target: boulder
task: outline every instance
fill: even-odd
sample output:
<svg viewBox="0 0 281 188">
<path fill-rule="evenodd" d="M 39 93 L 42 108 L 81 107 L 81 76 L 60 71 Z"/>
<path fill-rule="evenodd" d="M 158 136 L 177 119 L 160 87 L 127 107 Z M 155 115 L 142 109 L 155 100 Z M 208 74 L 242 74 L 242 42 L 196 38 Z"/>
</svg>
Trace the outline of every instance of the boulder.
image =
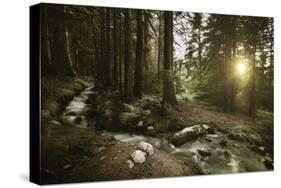
<svg viewBox="0 0 281 188">
<path fill-rule="evenodd" d="M 88 124 L 84 116 L 62 116 L 63 124 L 69 126 L 74 126 L 82 128 L 87 128 Z"/>
<path fill-rule="evenodd" d="M 226 139 L 222 139 L 219 144 L 220 144 L 221 147 L 225 147 L 227 144 L 227 143 Z"/>
<path fill-rule="evenodd" d="M 148 110 L 144 110 L 143 113 L 145 116 L 150 116 L 152 112 L 150 111 L 152 110 L 146 109 Z"/>
<path fill-rule="evenodd" d="M 139 121 L 137 125 L 137 127 L 142 127 L 144 125 L 143 121 Z"/>
<path fill-rule="evenodd" d="M 130 155 L 132 159 L 135 163 L 144 163 L 146 159 L 146 157 L 145 159 L 146 153 L 140 150 L 137 150 L 135 151 Z"/>
<path fill-rule="evenodd" d="M 210 127 L 208 128 L 207 129 L 207 133 L 210 134 L 216 134 L 215 129 Z"/>
<path fill-rule="evenodd" d="M 152 155 L 154 154 L 154 148 L 153 147 L 150 143 L 144 142 L 143 141 L 141 142 L 137 145 L 138 149 L 145 151 L 147 154 Z"/>
<path fill-rule="evenodd" d="M 266 153 L 266 148 L 263 146 L 250 145 L 249 147 L 248 145 L 249 149 L 250 149 L 255 152 L 261 155 L 265 155 Z"/>
<path fill-rule="evenodd" d="M 128 112 L 122 112 L 124 113 L 120 113 L 118 118 L 119 118 L 120 125 L 126 127 L 136 127 L 138 123 L 140 120 L 140 116 L 134 113 Z"/>
<path fill-rule="evenodd" d="M 197 149 L 198 154 L 203 157 L 207 157 L 211 155 L 211 154 L 207 149 L 203 148 L 204 149 Z"/>
<path fill-rule="evenodd" d="M 145 97 L 147 98 L 143 99 L 139 102 L 139 106 L 143 109 L 149 109 L 155 112 L 157 112 L 161 110 L 161 100 L 157 98 L 153 97 Z"/>
<path fill-rule="evenodd" d="M 255 134 L 252 133 L 247 135 L 248 137 L 247 138 L 250 143 L 260 146 L 262 145 L 262 143 L 261 138 L 257 135 L 259 134 Z"/>
<path fill-rule="evenodd" d="M 271 158 L 269 157 L 265 157 L 263 160 L 265 167 L 269 170 L 273 170 L 274 168 L 273 162 Z"/>
<path fill-rule="evenodd" d="M 82 117 L 79 116 L 74 119 L 74 123 L 77 124 L 81 123 L 82 119 L 83 121 Z"/>
<path fill-rule="evenodd" d="M 231 153 L 227 151 L 223 151 L 223 155 L 224 155 L 226 159 L 230 159 L 231 157 Z"/>
<path fill-rule="evenodd" d="M 241 131 L 234 131 L 230 132 L 227 136 L 232 139 L 234 140 L 241 141 L 246 141 L 247 139 L 247 135 Z"/>
<path fill-rule="evenodd" d="M 198 124 L 200 125 L 195 125 L 190 127 L 184 128 L 184 129 L 180 131 L 175 133 L 170 139 L 170 141 L 173 145 L 178 146 L 180 146 L 184 144 L 189 141 L 194 140 L 203 135 L 206 131 L 206 130 L 203 126 L 203 125 Z"/>
</svg>

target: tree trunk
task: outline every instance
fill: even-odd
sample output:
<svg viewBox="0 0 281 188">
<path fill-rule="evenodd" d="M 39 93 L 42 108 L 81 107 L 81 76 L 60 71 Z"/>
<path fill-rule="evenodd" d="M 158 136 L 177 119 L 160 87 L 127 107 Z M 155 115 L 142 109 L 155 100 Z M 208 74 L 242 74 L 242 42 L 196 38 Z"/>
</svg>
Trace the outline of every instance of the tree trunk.
<svg viewBox="0 0 281 188">
<path fill-rule="evenodd" d="M 105 42 L 105 27 L 104 22 L 105 18 L 104 18 L 105 13 L 104 8 L 101 8 L 100 11 L 100 61 L 101 59 L 100 64 L 101 64 L 100 68 L 101 78 L 100 83 L 104 85 L 105 83 L 105 78 L 104 74 L 105 70 L 104 71 L 105 67 L 105 46 L 104 48 Z"/>
<path fill-rule="evenodd" d="M 52 50 L 52 54 L 54 65 L 54 70 L 57 75 L 71 76 L 75 76 L 71 68 L 67 53 L 67 43 L 65 31 L 66 21 L 65 12 L 65 7 L 61 8 L 62 7 L 53 6 L 55 7 L 50 7 L 49 10 L 51 11 L 50 13 L 53 17 L 52 25 L 51 30 L 53 39 Z"/>
<path fill-rule="evenodd" d="M 256 51 L 256 46 L 253 52 L 253 57 L 252 68 L 251 72 L 252 70 L 252 75 L 250 85 L 251 83 L 250 87 L 249 104 L 248 113 L 250 116 L 254 116 L 255 115 L 256 105 L 256 94 L 255 90 L 256 86 L 256 59 L 255 55 Z"/>
<path fill-rule="evenodd" d="M 52 64 L 52 58 L 51 47 L 51 43 L 49 27 L 48 13 L 47 9 L 47 5 L 44 5 L 44 19 L 45 25 L 44 23 L 45 27 L 44 29 L 45 31 L 45 47 L 47 52 L 46 56 L 47 54 L 47 63 L 48 65 Z"/>
<path fill-rule="evenodd" d="M 143 56 L 143 17 L 142 10 L 137 10 L 137 35 L 136 54 L 136 61 L 135 68 L 134 87 L 134 96 L 138 98 L 142 98 L 143 91 L 142 87 L 142 74 Z"/>
<path fill-rule="evenodd" d="M 144 92 L 148 92 L 151 91 L 150 88 L 150 84 L 151 80 L 149 78 L 149 74 L 148 76 L 149 70 L 149 65 L 150 61 L 149 56 L 149 39 L 148 16 L 147 14 L 149 14 L 148 12 L 144 11 L 144 27 L 143 25 L 144 33 L 144 50 L 143 54 L 144 58 L 143 65 L 143 75 L 144 79 L 143 82 L 143 86 Z"/>
<path fill-rule="evenodd" d="M 120 15 L 119 22 L 119 45 L 120 43 L 119 50 L 119 86 L 120 94 L 124 93 L 123 92 L 123 90 L 122 75 L 123 75 L 122 72 L 122 61 L 123 63 L 122 58 L 123 57 L 122 54 L 123 50 L 122 45 L 123 40 L 122 39 L 122 23 L 121 10 L 119 10 L 119 17 Z"/>
<path fill-rule="evenodd" d="M 158 82 L 160 82 L 161 76 L 160 77 L 161 71 L 161 66 L 163 63 L 163 35 L 164 31 L 162 30 L 164 30 L 163 25 L 163 15 L 164 14 L 160 13 L 159 18 L 159 26 L 158 30 L 159 28 L 158 35 L 158 57 L 157 61 L 158 59 L 157 66 L 157 76 Z"/>
<path fill-rule="evenodd" d="M 235 97 L 236 93 L 235 76 L 235 71 L 236 51 L 236 40 L 235 36 L 236 32 L 236 19 L 237 18 L 233 17 L 232 22 L 232 55 L 232 59 L 230 71 L 231 78 L 230 79 L 230 101 L 229 108 L 230 112 L 234 112 L 235 110 Z"/>
<path fill-rule="evenodd" d="M 106 11 L 106 60 L 105 65 L 106 63 L 105 72 L 104 71 L 106 79 L 105 82 L 107 86 L 111 86 L 112 85 L 111 72 L 111 39 L 110 35 L 111 31 L 110 26 L 111 22 L 110 21 L 111 13 L 110 8 L 107 8 Z"/>
<path fill-rule="evenodd" d="M 174 86 L 173 81 L 172 65 L 173 63 L 173 12 L 169 11 L 165 11 L 164 14 L 164 66 L 163 85 L 163 102 L 166 103 L 173 105 L 176 105 L 177 103 Z"/>
<path fill-rule="evenodd" d="M 227 18 L 229 19 L 225 19 L 225 23 L 224 23 L 226 28 L 225 29 L 225 46 L 224 50 L 225 54 L 224 63 L 224 110 L 225 112 L 229 111 L 229 100 L 230 94 L 229 96 L 230 88 L 229 90 L 230 81 L 229 74 L 230 76 L 231 54 L 231 41 L 230 39 L 231 35 L 229 27 L 230 22 L 228 21 L 231 19 Z"/>
<path fill-rule="evenodd" d="M 113 41 L 113 57 L 114 61 L 113 66 L 113 77 L 114 87 L 115 89 L 118 88 L 118 76 L 119 54 L 118 46 L 120 46 L 119 43 L 118 35 L 119 31 L 118 28 L 117 19 L 118 9 L 114 9 L 113 22 L 114 29 L 113 36 L 114 40 Z"/>
<path fill-rule="evenodd" d="M 125 11 L 125 62 L 124 81 L 124 97 L 128 99 L 129 98 L 132 96 L 132 78 L 131 74 L 132 66 L 132 56 L 131 47 L 132 47 L 131 43 L 132 39 L 131 32 L 131 10 L 127 9 Z"/>
<path fill-rule="evenodd" d="M 71 49 L 71 43 L 70 45 L 71 39 L 71 34 L 68 30 L 68 28 L 69 27 L 65 26 L 65 35 L 66 45 L 66 49 L 68 61 L 70 68 L 71 71 L 74 76 L 77 76 L 77 74 L 73 67 L 73 63 Z"/>
<path fill-rule="evenodd" d="M 100 81 L 102 80 L 101 75 L 102 75 L 100 71 L 101 70 L 100 66 L 101 68 L 101 59 L 98 46 L 98 39 L 97 35 L 95 31 L 94 14 L 93 12 L 91 16 L 92 29 L 93 39 L 95 54 L 96 65 L 95 72 L 97 80 Z"/>
</svg>

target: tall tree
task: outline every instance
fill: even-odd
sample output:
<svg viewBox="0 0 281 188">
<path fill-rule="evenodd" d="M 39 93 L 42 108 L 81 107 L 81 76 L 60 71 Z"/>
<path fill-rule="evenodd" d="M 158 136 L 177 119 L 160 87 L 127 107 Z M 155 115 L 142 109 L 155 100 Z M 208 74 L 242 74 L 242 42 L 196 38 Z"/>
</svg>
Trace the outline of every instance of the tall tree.
<svg viewBox="0 0 281 188">
<path fill-rule="evenodd" d="M 143 93 L 142 76 L 143 57 L 143 40 L 144 42 L 143 35 L 143 15 L 142 10 L 137 10 L 137 35 L 136 54 L 136 59 L 135 68 L 134 87 L 134 93 L 135 97 L 142 98 Z"/>
<path fill-rule="evenodd" d="M 123 92 L 123 84 L 122 80 L 124 79 L 122 79 L 123 75 L 122 72 L 123 58 L 122 54 L 123 50 L 122 45 L 123 39 L 122 30 L 123 32 L 122 22 L 123 24 L 122 19 L 122 14 L 123 12 L 120 8 L 119 11 L 119 45 L 120 43 L 119 50 L 119 91 L 121 95 Z"/>
<path fill-rule="evenodd" d="M 256 115 L 255 114 L 256 108 L 256 72 L 257 74 L 256 65 L 256 55 L 258 42 L 260 29 L 260 24 L 259 19 L 252 17 L 246 17 L 245 19 L 245 23 L 247 42 L 247 49 L 250 53 L 251 55 L 251 66 L 250 70 L 251 78 L 250 77 L 249 101 L 248 114 L 252 116 Z"/>
<path fill-rule="evenodd" d="M 50 13 L 52 16 L 52 23 L 49 28 L 50 28 L 51 34 L 53 38 L 52 43 L 52 49 L 51 53 L 52 55 L 53 65 L 55 66 L 55 70 L 56 74 L 61 75 L 61 74 L 65 75 L 74 76 L 75 74 L 68 58 L 67 51 L 67 42 L 65 28 L 66 28 L 67 20 L 65 13 L 65 6 L 51 6 L 49 9 Z"/>
<path fill-rule="evenodd" d="M 113 25 L 114 29 L 113 36 L 113 60 L 114 58 L 113 67 L 113 76 L 114 87 L 117 88 L 119 83 L 118 74 L 118 67 L 120 58 L 118 57 L 120 56 L 118 46 L 120 46 L 118 37 L 119 31 L 119 26 L 117 22 L 118 22 L 117 18 L 119 11 L 118 9 L 114 9 L 113 12 Z"/>
<path fill-rule="evenodd" d="M 112 71 L 111 66 L 111 52 L 112 54 L 111 47 L 111 14 L 111 10 L 110 8 L 106 8 L 106 55 L 105 68 L 105 72 L 104 72 L 106 79 L 105 77 L 105 82 L 107 86 L 111 86 L 112 82 L 111 75 Z"/>
<path fill-rule="evenodd" d="M 132 45 L 131 43 L 132 39 L 131 20 L 131 10 L 127 9 L 125 11 L 125 58 L 124 83 L 124 94 L 125 98 L 130 98 L 132 95 L 132 78 L 131 74 L 132 68 L 132 54 L 131 49 Z"/>
<path fill-rule="evenodd" d="M 100 18 L 100 58 L 101 62 L 100 60 L 101 67 L 100 65 L 101 78 L 100 82 L 103 84 L 105 84 L 105 74 L 104 76 L 105 68 L 105 64 L 106 60 L 105 51 L 106 53 L 105 44 L 106 41 L 105 36 L 105 8 L 101 8 L 100 11 L 99 20 Z"/>
<path fill-rule="evenodd" d="M 163 19 L 163 13 L 161 12 L 159 12 L 159 16 L 158 20 L 159 18 L 158 34 L 158 52 L 157 67 L 157 71 L 158 83 L 160 80 L 161 69 L 163 62 L 163 35 L 164 31 L 163 24 L 164 20 Z"/>
<path fill-rule="evenodd" d="M 176 105 L 177 103 L 174 86 L 173 81 L 172 65 L 173 63 L 173 12 L 169 11 L 165 11 L 164 14 L 164 65 L 163 84 L 163 102 L 166 103 L 173 105 Z"/>
</svg>

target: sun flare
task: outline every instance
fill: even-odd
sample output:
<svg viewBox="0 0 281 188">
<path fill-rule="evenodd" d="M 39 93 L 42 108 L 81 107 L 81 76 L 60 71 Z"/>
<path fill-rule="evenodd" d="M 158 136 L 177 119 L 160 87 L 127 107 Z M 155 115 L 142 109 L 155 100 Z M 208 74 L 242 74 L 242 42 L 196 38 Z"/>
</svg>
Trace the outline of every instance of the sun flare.
<svg viewBox="0 0 281 188">
<path fill-rule="evenodd" d="M 243 75 L 246 71 L 246 64 L 241 62 L 236 65 L 236 70 L 238 74 Z"/>
</svg>

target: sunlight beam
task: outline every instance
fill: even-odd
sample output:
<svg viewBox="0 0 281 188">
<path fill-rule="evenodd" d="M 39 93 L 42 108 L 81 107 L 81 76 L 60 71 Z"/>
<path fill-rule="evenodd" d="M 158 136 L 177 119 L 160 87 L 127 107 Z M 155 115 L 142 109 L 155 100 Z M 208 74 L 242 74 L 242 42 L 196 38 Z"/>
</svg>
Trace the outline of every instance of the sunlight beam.
<svg viewBox="0 0 281 188">
<path fill-rule="evenodd" d="M 246 71 L 246 64 L 241 62 L 236 65 L 236 70 L 238 74 L 243 75 Z"/>
</svg>

